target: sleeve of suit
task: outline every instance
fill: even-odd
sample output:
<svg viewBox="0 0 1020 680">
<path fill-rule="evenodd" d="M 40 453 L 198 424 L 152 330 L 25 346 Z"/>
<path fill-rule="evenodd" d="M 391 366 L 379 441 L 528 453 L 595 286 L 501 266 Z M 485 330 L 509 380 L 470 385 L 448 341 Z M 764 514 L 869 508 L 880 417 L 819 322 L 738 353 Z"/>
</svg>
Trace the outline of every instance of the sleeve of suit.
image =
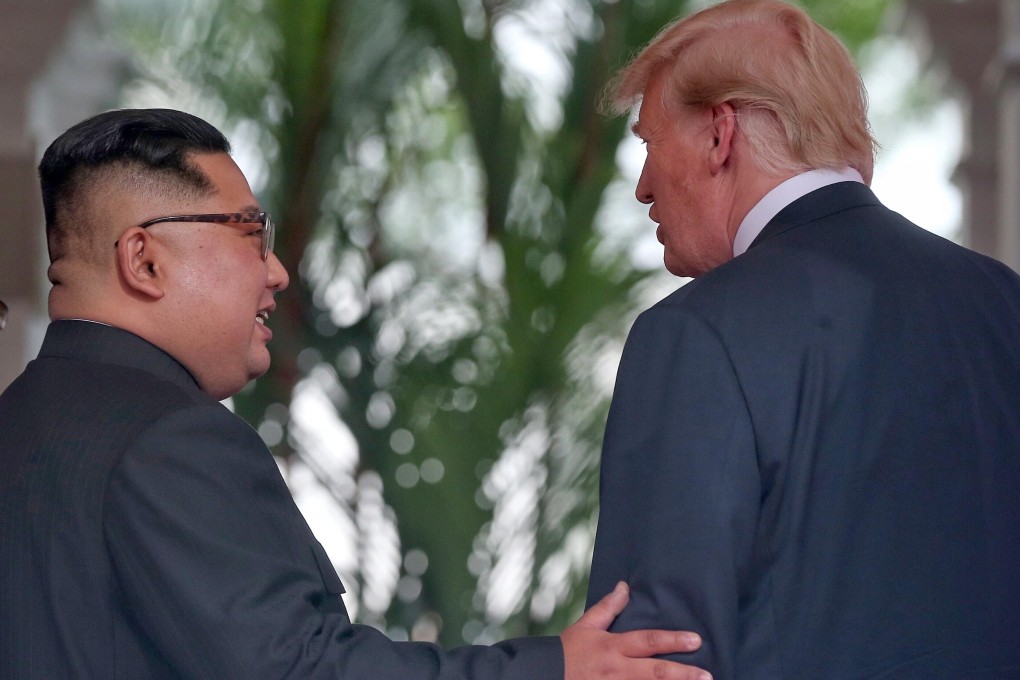
<svg viewBox="0 0 1020 680">
<path fill-rule="evenodd" d="M 741 599 L 748 579 L 761 494 L 753 430 L 741 388 L 725 345 L 712 328 L 696 316 L 675 307 L 661 305 L 641 314 L 631 332 L 622 357 L 604 443 L 601 476 L 601 506 L 589 594 L 589 605 L 620 579 L 630 582 L 633 599 L 612 630 L 651 628 L 695 630 L 704 637 L 704 645 L 698 652 L 674 658 L 707 669 L 718 678 L 733 678 L 741 631 Z"/>
<path fill-rule="evenodd" d="M 445 651 L 430 644 L 393 642 L 371 627 L 352 625 L 339 598 L 343 587 L 294 505 L 274 463 L 255 432 L 217 405 L 186 408 L 156 421 L 129 450 L 109 481 L 104 521 L 109 552 L 129 616 L 180 677 L 202 679 L 339 678 L 345 680 L 562 680 L 563 650 L 557 637 L 524 639 L 487 646 L 471 646 Z"/>
</svg>

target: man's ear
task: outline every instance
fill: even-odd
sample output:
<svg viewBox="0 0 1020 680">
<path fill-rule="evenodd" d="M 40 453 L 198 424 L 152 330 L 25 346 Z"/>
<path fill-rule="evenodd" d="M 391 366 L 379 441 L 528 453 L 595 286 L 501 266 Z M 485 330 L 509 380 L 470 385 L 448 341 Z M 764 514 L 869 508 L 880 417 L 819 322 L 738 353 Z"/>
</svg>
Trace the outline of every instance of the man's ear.
<svg viewBox="0 0 1020 680">
<path fill-rule="evenodd" d="M 713 145 L 710 151 L 709 159 L 710 169 L 713 175 L 718 174 L 723 168 L 731 157 L 736 127 L 736 113 L 732 105 L 728 102 L 712 107 L 711 112 L 711 132 L 713 136 Z"/>
<path fill-rule="evenodd" d="M 156 242 L 146 230 L 139 227 L 132 227 L 122 234 L 116 245 L 116 262 L 119 275 L 123 285 L 136 294 L 156 300 L 165 296 L 165 278 L 159 254 L 161 250 Z"/>
</svg>

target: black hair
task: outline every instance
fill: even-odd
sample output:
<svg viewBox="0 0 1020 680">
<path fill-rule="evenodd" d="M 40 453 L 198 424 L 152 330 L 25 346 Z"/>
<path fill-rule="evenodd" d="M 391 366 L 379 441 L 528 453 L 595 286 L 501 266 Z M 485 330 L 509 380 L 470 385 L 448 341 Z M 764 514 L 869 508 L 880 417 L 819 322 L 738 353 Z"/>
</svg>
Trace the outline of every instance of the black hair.
<svg viewBox="0 0 1020 680">
<path fill-rule="evenodd" d="M 48 235 L 55 228 L 60 208 L 74 202 L 78 188 L 89 172 L 116 164 L 135 165 L 164 174 L 197 189 L 206 189 L 210 185 L 207 177 L 190 163 L 188 156 L 192 153 L 229 153 L 230 145 L 224 135 L 212 125 L 194 115 L 170 109 L 121 109 L 98 114 L 73 126 L 52 142 L 45 152 L 38 167 Z"/>
</svg>

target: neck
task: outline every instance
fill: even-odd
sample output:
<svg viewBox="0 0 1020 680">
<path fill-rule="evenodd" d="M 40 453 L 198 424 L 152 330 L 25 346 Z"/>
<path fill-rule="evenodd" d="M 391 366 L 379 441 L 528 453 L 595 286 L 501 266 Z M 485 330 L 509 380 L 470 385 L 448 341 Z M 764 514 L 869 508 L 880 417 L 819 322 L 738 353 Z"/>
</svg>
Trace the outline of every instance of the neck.
<svg viewBox="0 0 1020 680">
<path fill-rule="evenodd" d="M 730 244 L 732 246 L 738 230 L 745 217 L 762 199 L 768 193 L 783 182 L 797 174 L 793 172 L 782 174 L 768 174 L 757 171 L 749 172 L 747 177 L 738 177 L 734 185 L 735 189 L 727 225 Z"/>
</svg>

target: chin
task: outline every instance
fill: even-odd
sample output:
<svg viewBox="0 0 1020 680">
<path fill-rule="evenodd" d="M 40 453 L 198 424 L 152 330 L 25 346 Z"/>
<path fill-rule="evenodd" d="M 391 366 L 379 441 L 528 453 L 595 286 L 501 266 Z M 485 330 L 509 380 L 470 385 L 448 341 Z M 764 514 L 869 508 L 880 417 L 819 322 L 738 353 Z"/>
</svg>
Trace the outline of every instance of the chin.
<svg viewBox="0 0 1020 680">
<path fill-rule="evenodd" d="M 268 360 L 264 362 L 250 366 L 247 374 L 247 378 L 246 383 L 261 377 L 267 373 L 269 369 L 269 364 Z"/>
<path fill-rule="evenodd" d="M 682 278 L 686 278 L 696 276 L 702 272 L 692 273 L 692 267 L 684 263 L 680 263 L 664 260 L 664 265 L 667 271 L 675 276 Z"/>
<path fill-rule="evenodd" d="M 684 278 L 694 278 L 709 272 L 732 259 L 732 255 L 727 256 L 723 253 L 719 253 L 719 256 L 714 258 L 710 255 L 695 259 L 670 257 L 667 251 L 664 255 L 664 264 L 667 271 L 676 276 Z"/>
<path fill-rule="evenodd" d="M 260 342 L 256 340 L 251 347 L 247 358 L 246 367 L 249 380 L 257 378 L 263 375 L 269 370 L 271 363 L 271 356 L 265 342 Z"/>
<path fill-rule="evenodd" d="M 216 380 L 200 382 L 200 386 L 204 392 L 221 401 L 228 398 L 233 397 L 243 390 L 251 381 L 263 375 L 268 369 L 268 362 L 265 362 L 265 368 L 249 366 L 245 372 L 232 377 L 221 376 Z"/>
</svg>

